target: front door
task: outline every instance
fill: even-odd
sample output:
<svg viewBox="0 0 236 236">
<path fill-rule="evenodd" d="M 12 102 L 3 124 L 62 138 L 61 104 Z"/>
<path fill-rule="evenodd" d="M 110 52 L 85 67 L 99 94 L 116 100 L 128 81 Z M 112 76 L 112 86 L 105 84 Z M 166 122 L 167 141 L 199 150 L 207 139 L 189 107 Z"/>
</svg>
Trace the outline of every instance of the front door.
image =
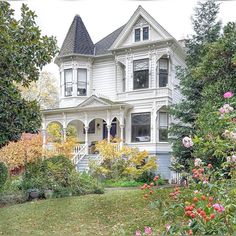
<svg viewBox="0 0 236 236">
<path fill-rule="evenodd" d="M 116 127 L 117 129 L 116 123 L 112 123 L 111 126 L 110 132 L 111 138 L 116 136 L 117 131 Z M 108 135 L 107 130 L 107 124 L 103 124 L 103 139 L 107 139 L 107 133 Z"/>
</svg>

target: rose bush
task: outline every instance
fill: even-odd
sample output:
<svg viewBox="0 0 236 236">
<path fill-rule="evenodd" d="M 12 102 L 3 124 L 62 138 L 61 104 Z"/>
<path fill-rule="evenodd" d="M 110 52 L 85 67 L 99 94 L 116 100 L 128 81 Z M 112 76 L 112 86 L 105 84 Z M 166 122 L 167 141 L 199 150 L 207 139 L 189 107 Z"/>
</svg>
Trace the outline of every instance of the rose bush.
<svg viewBox="0 0 236 236">
<path fill-rule="evenodd" d="M 151 206 L 159 210 L 162 215 L 164 228 L 150 231 L 150 236 L 154 231 L 161 235 L 227 235 L 233 235 L 236 231 L 236 170 L 236 154 L 235 150 L 236 144 L 236 126 L 234 120 L 236 117 L 235 109 L 236 101 L 233 93 L 229 91 L 222 96 L 228 101 L 220 108 L 218 108 L 219 112 L 216 112 L 218 121 L 215 122 L 223 131 L 221 136 L 211 138 L 211 143 L 207 142 L 205 137 L 195 137 L 192 139 L 189 137 L 184 137 L 182 144 L 185 148 L 192 149 L 195 157 L 191 164 L 191 172 L 187 175 L 188 185 L 183 188 L 176 186 L 173 191 L 169 195 L 169 199 L 164 200 L 158 198 L 160 189 L 154 189 L 152 182 L 150 185 L 144 184 L 141 188 L 144 192 L 144 198 L 150 202 Z M 211 148 L 215 158 L 220 158 L 220 162 L 206 157 L 209 153 L 207 148 Z M 199 153 L 194 152 L 194 146 L 200 147 L 204 150 L 201 150 L 202 158 L 199 157 Z M 145 235 L 146 232 L 136 231 L 136 235 Z M 218 127 L 212 127 L 213 130 Z M 204 152 L 207 153 L 204 157 Z"/>
</svg>

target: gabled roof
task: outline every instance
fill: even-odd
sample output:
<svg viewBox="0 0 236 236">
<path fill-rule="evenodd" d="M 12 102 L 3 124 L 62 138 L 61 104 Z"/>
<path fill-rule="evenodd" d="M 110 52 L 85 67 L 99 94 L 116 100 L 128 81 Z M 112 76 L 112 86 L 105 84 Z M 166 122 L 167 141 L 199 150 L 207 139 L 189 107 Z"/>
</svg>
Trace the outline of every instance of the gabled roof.
<svg viewBox="0 0 236 236">
<path fill-rule="evenodd" d="M 133 14 L 127 23 L 118 36 L 114 41 L 115 42 L 111 45 L 110 50 L 113 50 L 119 47 L 122 41 L 123 40 L 127 37 L 136 21 L 138 20 L 140 16 L 144 18 L 144 20 L 146 20 L 163 38 L 164 39 L 174 39 L 174 37 L 167 32 L 149 13 L 140 5 L 139 6 L 135 12 Z"/>
<path fill-rule="evenodd" d="M 73 54 L 94 55 L 94 45 L 86 28 L 80 16 L 76 14 L 63 43 L 59 54 L 59 57 Z"/>
<path fill-rule="evenodd" d="M 105 54 L 109 53 L 108 49 L 110 48 L 113 43 L 119 35 L 125 26 L 124 24 L 123 26 L 122 26 L 107 36 L 105 37 L 95 44 L 95 54 L 98 55 Z"/>
</svg>

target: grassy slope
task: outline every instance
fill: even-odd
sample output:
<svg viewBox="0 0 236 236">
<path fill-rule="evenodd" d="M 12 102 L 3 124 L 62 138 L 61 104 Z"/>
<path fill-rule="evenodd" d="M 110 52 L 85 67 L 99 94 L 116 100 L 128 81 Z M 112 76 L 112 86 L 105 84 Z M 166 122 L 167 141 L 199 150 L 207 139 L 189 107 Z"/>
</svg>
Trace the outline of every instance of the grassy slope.
<svg viewBox="0 0 236 236">
<path fill-rule="evenodd" d="M 0 209 L 0 235 L 86 235 L 133 235 L 135 230 L 140 227 L 142 229 L 146 226 L 151 226 L 159 229 L 161 224 L 162 225 L 158 216 L 158 210 L 154 210 L 149 208 L 146 200 L 143 199 L 143 192 L 139 190 L 120 190 L 116 191 L 109 191 L 102 195 L 89 195 L 85 196 L 46 200 L 12 206 Z M 162 189 L 163 199 L 167 195 L 169 190 Z"/>
</svg>

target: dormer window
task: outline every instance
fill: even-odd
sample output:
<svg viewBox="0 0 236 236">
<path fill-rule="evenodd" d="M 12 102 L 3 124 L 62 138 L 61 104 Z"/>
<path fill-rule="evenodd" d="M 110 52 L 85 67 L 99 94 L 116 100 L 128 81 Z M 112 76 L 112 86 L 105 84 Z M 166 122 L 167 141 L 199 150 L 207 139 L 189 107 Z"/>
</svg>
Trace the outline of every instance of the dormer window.
<svg viewBox="0 0 236 236">
<path fill-rule="evenodd" d="M 72 96 L 73 90 L 73 74 L 72 69 L 68 69 L 64 70 L 64 80 L 65 94 L 66 98 L 68 96 Z"/>
<path fill-rule="evenodd" d="M 137 42 L 142 41 L 149 40 L 149 28 L 148 26 L 144 26 L 146 27 L 136 28 L 134 31 L 134 41 Z"/>
<path fill-rule="evenodd" d="M 83 69 L 79 68 L 78 70 L 77 77 L 77 95 L 80 96 L 86 96 L 87 94 L 87 69 Z"/>
<path fill-rule="evenodd" d="M 139 42 L 141 39 L 141 29 L 139 28 L 137 29 L 135 29 L 135 42 Z"/>
<path fill-rule="evenodd" d="M 148 40 L 149 38 L 149 27 L 143 27 L 143 40 Z"/>
</svg>

